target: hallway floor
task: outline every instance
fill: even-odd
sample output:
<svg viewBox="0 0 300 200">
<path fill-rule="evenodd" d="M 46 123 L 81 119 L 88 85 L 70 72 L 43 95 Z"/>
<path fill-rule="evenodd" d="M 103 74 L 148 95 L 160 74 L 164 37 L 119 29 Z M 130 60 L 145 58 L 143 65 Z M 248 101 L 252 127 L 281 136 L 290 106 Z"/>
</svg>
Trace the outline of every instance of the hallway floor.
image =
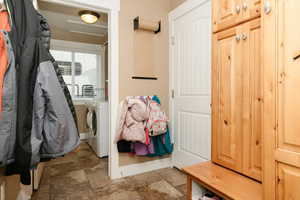
<svg viewBox="0 0 300 200">
<path fill-rule="evenodd" d="M 110 180 L 108 176 L 108 159 L 98 159 L 86 143 L 82 143 L 77 150 L 64 157 L 52 161 L 47 164 L 44 171 L 39 190 L 34 193 L 32 200 L 185 200 L 186 182 L 186 178 L 184 174 L 177 170 L 172 168 L 163 169 L 116 180 Z"/>
</svg>

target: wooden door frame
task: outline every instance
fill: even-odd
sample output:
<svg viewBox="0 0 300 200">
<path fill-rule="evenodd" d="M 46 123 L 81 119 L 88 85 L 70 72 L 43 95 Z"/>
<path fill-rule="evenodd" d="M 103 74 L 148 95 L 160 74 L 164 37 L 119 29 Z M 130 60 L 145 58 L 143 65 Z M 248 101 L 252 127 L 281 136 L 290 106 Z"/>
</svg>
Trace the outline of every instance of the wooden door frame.
<svg viewBox="0 0 300 200">
<path fill-rule="evenodd" d="M 169 124 L 170 132 L 173 133 L 171 139 L 172 137 L 172 141 L 174 144 L 174 103 L 173 99 L 175 83 L 174 76 L 174 66 L 173 68 L 174 62 L 173 64 L 174 56 L 174 44 L 173 46 L 174 40 L 174 26 L 173 24 L 174 20 L 192 10 L 197 7 L 201 5 L 210 2 L 211 4 L 211 0 L 188 0 L 182 4 L 169 13 L 168 17 L 169 33 L 169 113 L 170 119 Z M 174 157 L 172 153 L 172 164 L 174 163 L 173 161 Z M 211 34 L 213 33 L 211 30 Z"/>
<path fill-rule="evenodd" d="M 116 179 L 121 177 L 119 166 L 119 160 L 117 147 L 114 142 L 117 122 L 117 117 L 119 101 L 119 20 L 120 0 L 88 0 L 84 1 L 80 0 L 39 0 L 63 5 L 75 7 L 79 7 L 85 9 L 89 9 L 107 13 L 108 15 L 108 46 L 109 50 L 108 61 L 108 76 L 109 110 L 109 175 L 111 179 Z M 33 0 L 36 7 L 37 7 L 38 0 Z"/>
<path fill-rule="evenodd" d="M 263 73 L 264 93 L 263 118 L 264 124 L 262 140 L 263 148 L 263 188 L 264 194 L 263 199 L 267 200 L 276 199 L 276 163 L 275 159 L 276 137 L 277 133 L 278 134 L 276 105 L 277 101 L 277 72 L 278 68 L 277 57 L 277 22 L 278 4 L 278 0 L 262 0 L 262 43 Z M 263 6 L 267 2 L 271 4 L 271 11 L 269 14 L 265 14 Z"/>
</svg>

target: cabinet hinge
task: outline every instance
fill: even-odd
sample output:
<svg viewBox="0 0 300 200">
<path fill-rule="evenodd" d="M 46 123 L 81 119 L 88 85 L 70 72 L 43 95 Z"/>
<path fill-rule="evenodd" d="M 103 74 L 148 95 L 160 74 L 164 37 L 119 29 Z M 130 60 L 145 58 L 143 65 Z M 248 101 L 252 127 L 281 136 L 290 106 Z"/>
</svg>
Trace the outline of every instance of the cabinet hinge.
<svg viewBox="0 0 300 200">
<path fill-rule="evenodd" d="M 171 96 L 173 100 L 175 97 L 175 92 L 173 88 L 171 91 Z"/>
</svg>

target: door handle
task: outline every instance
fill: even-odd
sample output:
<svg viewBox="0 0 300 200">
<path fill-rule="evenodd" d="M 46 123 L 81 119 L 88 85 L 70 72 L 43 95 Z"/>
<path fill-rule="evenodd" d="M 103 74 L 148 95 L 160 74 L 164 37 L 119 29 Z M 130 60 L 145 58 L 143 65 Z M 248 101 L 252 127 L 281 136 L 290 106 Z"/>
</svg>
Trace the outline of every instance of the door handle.
<svg viewBox="0 0 300 200">
<path fill-rule="evenodd" d="M 294 61 L 300 58 L 300 50 L 296 51 L 295 50 L 293 57 L 293 59 Z"/>
<path fill-rule="evenodd" d="M 270 13 L 272 9 L 271 8 L 271 3 L 268 1 L 266 1 L 264 5 L 264 10 L 265 14 L 269 14 Z"/>
<path fill-rule="evenodd" d="M 237 4 L 235 9 L 237 14 L 239 14 L 241 10 L 241 7 L 238 5 Z"/>
<path fill-rule="evenodd" d="M 247 10 L 248 6 L 246 2 L 245 1 L 242 5 L 242 6 L 245 12 Z"/>
</svg>

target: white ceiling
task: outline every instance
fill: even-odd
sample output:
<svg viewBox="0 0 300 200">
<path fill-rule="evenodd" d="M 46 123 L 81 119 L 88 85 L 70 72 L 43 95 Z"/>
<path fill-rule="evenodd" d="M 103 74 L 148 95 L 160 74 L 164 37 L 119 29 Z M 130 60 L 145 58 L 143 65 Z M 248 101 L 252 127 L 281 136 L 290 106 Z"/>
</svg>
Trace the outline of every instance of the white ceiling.
<svg viewBox="0 0 300 200">
<path fill-rule="evenodd" d="M 85 34 L 86 36 L 105 37 L 107 34 L 107 14 L 98 12 L 100 15 L 100 19 L 94 24 L 87 24 L 81 21 L 80 16 L 79 18 L 78 12 L 82 9 L 70 7 L 42 1 L 39 1 L 39 10 L 43 16 L 47 19 L 51 29 L 56 29 L 63 30 L 67 33 L 71 34 L 73 33 L 80 34 L 84 37 Z"/>
</svg>

